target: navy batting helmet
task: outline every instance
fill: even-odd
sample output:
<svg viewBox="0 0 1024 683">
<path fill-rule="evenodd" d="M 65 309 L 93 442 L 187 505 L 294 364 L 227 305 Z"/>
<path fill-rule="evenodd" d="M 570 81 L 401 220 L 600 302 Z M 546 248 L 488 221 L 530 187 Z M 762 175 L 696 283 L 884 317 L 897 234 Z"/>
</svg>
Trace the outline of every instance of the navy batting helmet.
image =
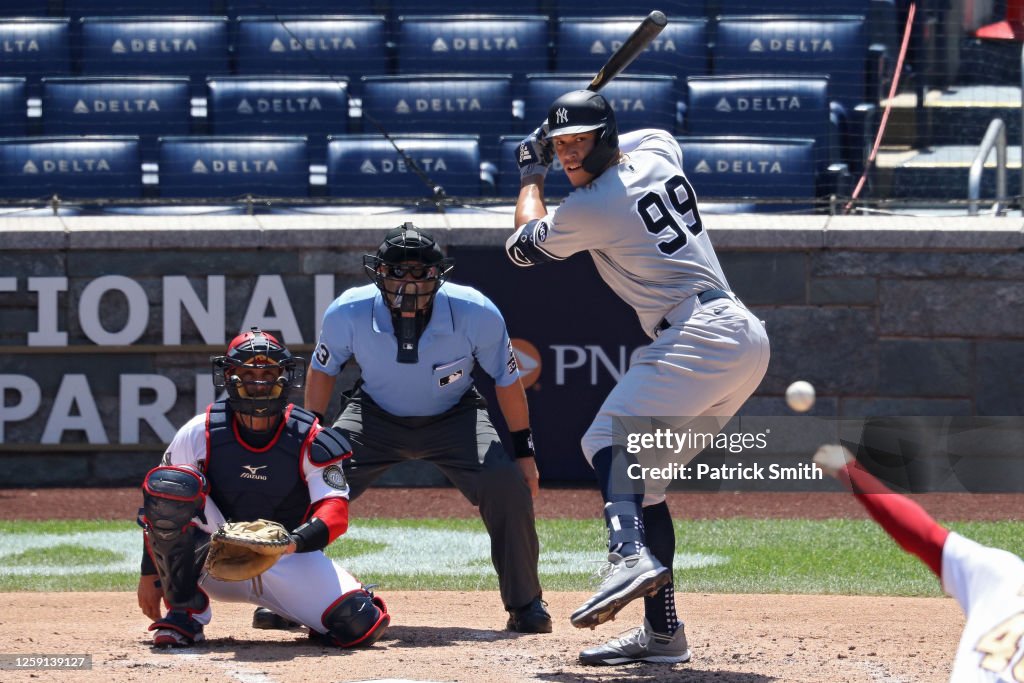
<svg viewBox="0 0 1024 683">
<path fill-rule="evenodd" d="M 613 110 L 606 99 L 598 93 L 586 90 L 577 90 L 565 94 L 556 99 L 549 109 L 547 120 L 549 137 L 587 132 L 600 130 L 593 149 L 583 161 L 582 167 L 587 172 L 595 176 L 600 174 L 616 156 L 618 152 L 618 140 L 617 127 Z"/>
<path fill-rule="evenodd" d="M 404 303 L 408 310 L 421 310 L 429 307 L 436 293 L 454 267 L 454 259 L 447 258 L 432 235 L 415 227 L 412 223 L 408 222 L 389 231 L 377 251 L 376 255 L 366 254 L 363 258 L 363 265 L 368 276 L 380 290 L 389 306 L 400 310 Z"/>
<path fill-rule="evenodd" d="M 290 351 L 272 335 L 252 326 L 250 331 L 241 333 L 232 340 L 225 355 L 212 357 L 214 385 L 218 388 L 226 388 L 228 395 L 228 403 L 235 412 L 256 417 L 270 417 L 281 414 L 289 402 L 288 389 L 301 387 L 305 368 L 303 359 L 292 355 Z M 242 373 L 250 375 L 242 379 Z M 246 369 L 256 373 L 245 373 Z"/>
</svg>

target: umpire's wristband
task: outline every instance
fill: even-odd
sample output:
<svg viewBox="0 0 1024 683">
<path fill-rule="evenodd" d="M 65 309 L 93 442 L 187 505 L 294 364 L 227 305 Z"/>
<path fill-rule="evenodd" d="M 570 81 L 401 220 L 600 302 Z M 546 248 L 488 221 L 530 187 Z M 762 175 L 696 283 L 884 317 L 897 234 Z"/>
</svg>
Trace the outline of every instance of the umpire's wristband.
<svg viewBox="0 0 1024 683">
<path fill-rule="evenodd" d="M 530 428 L 511 432 L 514 454 L 516 459 L 532 457 L 535 457 L 535 450 L 532 436 L 532 432 Z"/>
</svg>

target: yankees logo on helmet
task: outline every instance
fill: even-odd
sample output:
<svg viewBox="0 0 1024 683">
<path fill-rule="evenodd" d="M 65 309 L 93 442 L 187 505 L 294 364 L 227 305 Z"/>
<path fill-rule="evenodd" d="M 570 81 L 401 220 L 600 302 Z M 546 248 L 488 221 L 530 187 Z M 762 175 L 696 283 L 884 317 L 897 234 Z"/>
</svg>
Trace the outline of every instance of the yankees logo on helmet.
<svg viewBox="0 0 1024 683">
<path fill-rule="evenodd" d="M 564 106 L 556 111 L 556 124 L 564 124 L 568 122 L 568 111 Z"/>
</svg>

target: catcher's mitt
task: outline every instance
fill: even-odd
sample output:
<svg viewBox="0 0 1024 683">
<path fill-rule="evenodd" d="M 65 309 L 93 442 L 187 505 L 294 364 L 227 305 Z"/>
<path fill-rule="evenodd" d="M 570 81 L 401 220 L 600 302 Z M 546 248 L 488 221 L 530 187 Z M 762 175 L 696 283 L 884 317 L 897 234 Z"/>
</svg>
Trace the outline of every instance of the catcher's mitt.
<svg viewBox="0 0 1024 683">
<path fill-rule="evenodd" d="M 231 522 L 223 525 L 212 535 L 209 552 L 205 565 L 206 571 L 214 578 L 227 581 L 242 581 L 258 576 L 273 566 L 288 547 L 291 541 L 287 530 L 280 523 L 262 519 L 251 522 Z"/>
</svg>

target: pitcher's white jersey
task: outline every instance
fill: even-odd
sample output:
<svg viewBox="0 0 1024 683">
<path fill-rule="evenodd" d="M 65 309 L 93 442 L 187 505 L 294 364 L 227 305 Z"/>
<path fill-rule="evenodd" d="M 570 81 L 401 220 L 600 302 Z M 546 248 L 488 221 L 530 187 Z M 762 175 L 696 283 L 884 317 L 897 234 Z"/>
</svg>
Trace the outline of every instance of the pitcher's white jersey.
<svg viewBox="0 0 1024 683">
<path fill-rule="evenodd" d="M 955 683 L 1018 683 L 1024 681 L 1024 575 L 1024 561 L 1012 553 L 984 546 L 951 532 L 945 541 L 942 557 L 942 581 L 944 590 L 958 601 L 966 616 L 966 624 L 957 650 L 950 682 Z"/>
<path fill-rule="evenodd" d="M 522 226 L 509 238 L 507 246 L 512 259 L 520 266 L 565 258 L 588 249 L 602 278 L 636 312 L 645 331 L 654 339 L 658 323 L 676 304 L 693 295 L 712 289 L 730 290 L 701 219 L 693 189 L 682 171 L 682 152 L 676 140 L 666 131 L 648 129 L 620 135 L 620 147 L 626 154 L 625 160 L 611 167 L 588 185 L 576 189 L 555 209 L 541 219 Z"/>
</svg>

